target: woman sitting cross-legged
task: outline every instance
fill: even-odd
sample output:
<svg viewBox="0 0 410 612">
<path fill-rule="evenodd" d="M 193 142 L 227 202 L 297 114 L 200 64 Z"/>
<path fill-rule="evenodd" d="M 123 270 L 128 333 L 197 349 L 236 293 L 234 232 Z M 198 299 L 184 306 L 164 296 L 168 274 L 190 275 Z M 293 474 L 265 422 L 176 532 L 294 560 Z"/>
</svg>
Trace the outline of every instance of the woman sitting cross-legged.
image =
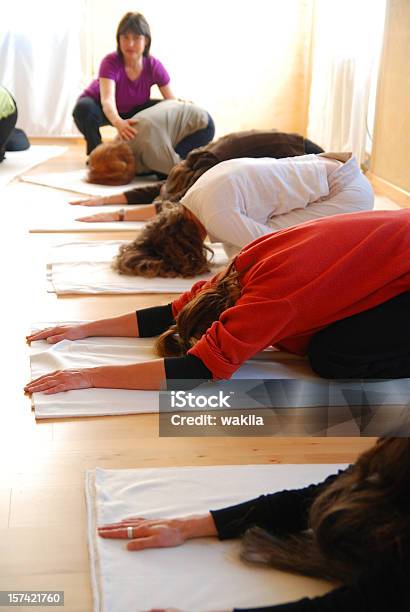
<svg viewBox="0 0 410 612">
<path fill-rule="evenodd" d="M 160 359 L 124 366 L 108 366 L 55 372 L 42 376 L 25 387 L 26 392 L 54 393 L 71 389 L 93 387 L 139 389 L 161 389 L 172 379 L 227 379 L 249 358 L 271 345 L 292 353 L 309 356 L 313 370 L 326 378 L 397 378 L 410 376 L 410 329 L 408 316 L 410 303 L 410 209 L 398 211 L 376 211 L 335 216 L 307 223 L 260 238 L 244 248 L 225 270 L 208 281 L 200 281 L 171 304 L 142 310 L 115 318 L 78 325 L 49 328 L 29 336 L 28 341 L 44 339 L 51 343 L 66 339 L 73 340 L 90 336 L 114 336 L 145 337 L 159 335 L 156 346 Z"/>
<path fill-rule="evenodd" d="M 233 256 L 243 247 L 261 236 L 311 220 L 347 212 L 368 211 L 373 207 L 374 195 L 368 180 L 362 174 L 354 158 L 349 154 L 311 155 L 279 159 L 264 158 L 260 159 L 244 158 L 222 162 L 203 174 L 182 198 L 180 204 L 163 205 L 163 211 L 144 227 L 133 242 L 121 246 L 113 265 L 119 273 L 149 277 L 190 277 L 200 274 L 209 269 L 207 258 L 210 250 L 203 244 L 207 234 L 211 242 L 222 242 L 228 256 Z"/>
<path fill-rule="evenodd" d="M 298 134 L 281 132 L 274 130 L 250 130 L 228 134 L 202 147 L 195 149 L 188 154 L 186 158 L 173 167 L 165 181 L 135 187 L 122 193 L 70 201 L 74 205 L 99 206 L 110 204 L 137 204 L 139 209 L 128 209 L 124 212 L 126 220 L 146 220 L 153 217 L 161 208 L 162 203 L 167 202 L 178 203 L 192 185 L 208 170 L 222 161 L 246 157 L 255 158 L 268 157 L 279 158 L 324 152 L 319 146 Z M 112 221 L 119 221 L 119 213 L 114 213 L 108 218 L 106 213 L 81 218 L 82 221 L 94 222 L 107 220 Z"/>
<path fill-rule="evenodd" d="M 191 150 L 207 143 L 213 138 L 214 132 L 213 120 L 205 110 L 191 103 L 173 100 L 167 100 L 138 113 L 135 118 L 137 133 L 134 137 L 125 143 L 118 140 L 113 142 L 99 145 L 91 154 L 89 158 L 88 182 L 109 185 L 120 185 L 128 183 L 138 174 L 156 173 L 160 175 L 167 175 L 175 165 L 179 163 Z"/>
<path fill-rule="evenodd" d="M 306 598 L 290 603 L 252 609 L 256 612 L 408 612 L 410 605 L 409 573 L 410 567 L 410 440 L 406 438 L 385 438 L 359 457 L 354 465 L 327 478 L 324 482 L 298 490 L 288 490 L 266 495 L 229 507 L 210 511 L 202 515 L 153 520 L 137 517 L 126 518 L 118 523 L 100 526 L 97 531 L 102 538 L 130 539 L 126 549 L 134 551 L 150 548 L 179 546 L 189 539 L 215 536 L 222 540 L 243 537 L 241 556 L 245 561 L 273 566 L 276 569 L 337 582 L 341 585 L 323 596 L 312 599 Z"/>
</svg>

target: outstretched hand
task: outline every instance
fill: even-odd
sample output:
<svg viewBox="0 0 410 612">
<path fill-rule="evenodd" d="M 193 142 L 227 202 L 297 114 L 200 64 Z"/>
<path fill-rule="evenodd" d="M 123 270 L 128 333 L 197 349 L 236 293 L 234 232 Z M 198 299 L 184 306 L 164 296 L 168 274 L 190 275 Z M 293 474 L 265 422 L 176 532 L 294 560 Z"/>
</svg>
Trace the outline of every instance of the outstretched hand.
<svg viewBox="0 0 410 612">
<path fill-rule="evenodd" d="M 92 381 L 91 372 L 91 368 L 87 369 L 78 369 L 58 370 L 48 374 L 41 376 L 27 384 L 24 388 L 25 393 L 32 394 L 32 393 L 43 392 L 46 394 L 53 394 L 69 390 L 90 388 L 94 386 Z"/>
<path fill-rule="evenodd" d="M 86 222 L 90 223 L 101 222 L 111 222 L 111 221 L 115 222 L 120 220 L 120 217 L 118 211 L 102 213 L 95 213 L 97 214 L 81 217 L 76 219 L 76 221 Z"/>
<path fill-rule="evenodd" d="M 39 340 L 46 340 L 49 344 L 54 344 L 63 340 L 75 340 L 84 338 L 88 336 L 85 326 L 82 323 L 77 325 L 60 325 L 43 329 L 26 336 L 26 341 L 29 343 Z"/>
<path fill-rule="evenodd" d="M 95 197 L 88 198 L 77 200 L 75 200 L 68 202 L 72 205 L 93 206 L 101 206 L 107 204 L 106 199 L 104 196 L 97 196 Z"/>
<path fill-rule="evenodd" d="M 119 539 L 129 539 L 127 546 L 127 550 L 142 550 L 148 548 L 174 547 L 183 544 L 187 538 L 184 528 L 185 523 L 183 519 L 167 519 L 151 520 L 140 517 L 129 517 L 119 522 L 102 526 L 98 528 L 98 533 L 102 538 Z M 132 532 L 132 538 L 128 537 Z"/>
</svg>

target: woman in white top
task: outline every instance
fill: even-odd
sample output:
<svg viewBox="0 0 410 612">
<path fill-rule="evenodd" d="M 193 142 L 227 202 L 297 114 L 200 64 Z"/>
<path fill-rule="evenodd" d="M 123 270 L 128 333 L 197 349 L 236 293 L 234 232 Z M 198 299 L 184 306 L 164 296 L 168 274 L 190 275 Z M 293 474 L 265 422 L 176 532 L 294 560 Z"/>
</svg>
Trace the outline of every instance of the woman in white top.
<svg viewBox="0 0 410 612">
<path fill-rule="evenodd" d="M 368 181 L 363 175 L 354 157 L 349 153 L 334 153 L 278 159 L 266 158 L 258 159 L 244 158 L 225 161 L 212 168 L 199 178 L 182 199 L 180 204 L 167 207 L 139 234 L 135 241 L 122 247 L 115 263 L 116 268 L 120 273 L 148 276 L 181 276 L 188 277 L 208 271 L 209 248 L 203 244 L 207 234 L 211 242 L 222 242 L 229 257 L 233 256 L 242 248 L 260 236 L 318 218 L 344 213 L 372 210 L 374 199 L 373 191 Z"/>
</svg>

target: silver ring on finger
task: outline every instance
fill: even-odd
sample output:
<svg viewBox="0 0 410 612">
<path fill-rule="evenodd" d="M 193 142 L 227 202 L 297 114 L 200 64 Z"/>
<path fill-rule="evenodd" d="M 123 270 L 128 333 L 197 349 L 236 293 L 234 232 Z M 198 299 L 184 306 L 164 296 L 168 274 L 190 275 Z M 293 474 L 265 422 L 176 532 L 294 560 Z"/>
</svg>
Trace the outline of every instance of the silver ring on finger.
<svg viewBox="0 0 410 612">
<path fill-rule="evenodd" d="M 129 539 L 133 539 L 133 528 L 132 526 L 128 526 L 127 529 L 127 538 Z"/>
</svg>

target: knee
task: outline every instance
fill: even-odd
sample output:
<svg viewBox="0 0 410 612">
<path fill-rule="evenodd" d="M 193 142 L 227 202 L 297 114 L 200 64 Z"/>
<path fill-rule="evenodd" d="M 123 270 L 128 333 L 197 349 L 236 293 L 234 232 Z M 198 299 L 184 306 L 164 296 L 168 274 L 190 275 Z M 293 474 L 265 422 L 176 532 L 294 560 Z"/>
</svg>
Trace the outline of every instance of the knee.
<svg viewBox="0 0 410 612">
<path fill-rule="evenodd" d="M 93 118 L 97 118 L 98 114 L 98 107 L 96 102 L 90 98 L 84 97 L 78 99 L 76 104 L 73 110 L 73 117 L 76 122 L 82 122 Z"/>
<path fill-rule="evenodd" d="M 333 351 L 326 336 L 320 332 L 315 334 L 310 342 L 307 353 L 310 366 L 316 374 L 323 378 L 339 378 L 344 376 L 340 371 L 340 364 L 338 364 Z"/>
</svg>

